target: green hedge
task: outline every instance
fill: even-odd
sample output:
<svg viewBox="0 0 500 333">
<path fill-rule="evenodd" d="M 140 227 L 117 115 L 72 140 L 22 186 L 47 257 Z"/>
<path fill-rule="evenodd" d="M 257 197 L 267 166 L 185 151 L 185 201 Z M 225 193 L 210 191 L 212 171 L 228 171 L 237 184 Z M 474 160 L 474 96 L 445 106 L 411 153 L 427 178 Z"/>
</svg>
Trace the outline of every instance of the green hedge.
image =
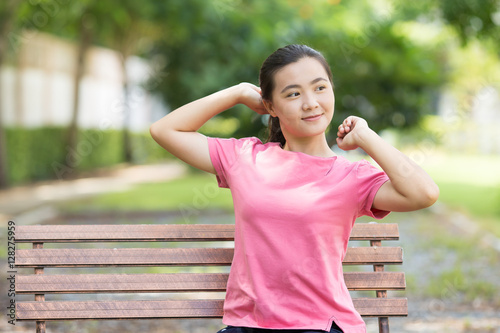
<svg viewBox="0 0 500 333">
<path fill-rule="evenodd" d="M 40 180 L 54 177 L 51 164 L 54 161 L 63 161 L 65 152 L 63 144 L 64 140 L 64 129 L 60 128 L 38 128 L 34 129 L 18 128 L 7 128 L 5 132 L 6 136 L 7 154 L 7 164 L 8 180 L 9 184 L 13 185 L 29 181 Z"/>
<path fill-rule="evenodd" d="M 132 153 L 134 162 L 139 164 L 154 163 L 162 160 L 175 158 L 173 156 L 160 146 L 152 139 L 152 138 L 148 131 L 147 133 L 132 133 Z"/>
<path fill-rule="evenodd" d="M 77 147 L 72 151 L 67 151 L 66 128 L 58 127 L 45 127 L 32 129 L 24 128 L 5 128 L 7 151 L 7 165 L 8 181 L 11 186 L 40 180 L 53 179 L 66 179 L 76 176 L 79 172 L 92 170 L 98 168 L 108 167 L 124 162 L 123 132 L 116 130 L 102 130 L 88 129 L 79 131 Z M 170 158 L 170 154 L 163 149 L 150 137 L 149 133 L 133 133 L 131 137 L 133 153 L 133 163 L 152 163 Z"/>
</svg>

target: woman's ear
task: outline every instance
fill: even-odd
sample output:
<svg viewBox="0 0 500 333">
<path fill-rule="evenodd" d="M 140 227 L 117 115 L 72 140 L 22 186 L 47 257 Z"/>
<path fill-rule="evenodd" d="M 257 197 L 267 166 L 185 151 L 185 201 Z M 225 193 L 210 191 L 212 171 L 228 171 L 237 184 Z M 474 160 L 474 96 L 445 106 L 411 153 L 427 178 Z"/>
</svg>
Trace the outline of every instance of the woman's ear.
<svg viewBox="0 0 500 333">
<path fill-rule="evenodd" d="M 272 102 L 268 100 L 264 100 L 262 101 L 265 107 L 268 112 L 272 117 L 276 117 L 276 115 L 274 111 Z"/>
</svg>

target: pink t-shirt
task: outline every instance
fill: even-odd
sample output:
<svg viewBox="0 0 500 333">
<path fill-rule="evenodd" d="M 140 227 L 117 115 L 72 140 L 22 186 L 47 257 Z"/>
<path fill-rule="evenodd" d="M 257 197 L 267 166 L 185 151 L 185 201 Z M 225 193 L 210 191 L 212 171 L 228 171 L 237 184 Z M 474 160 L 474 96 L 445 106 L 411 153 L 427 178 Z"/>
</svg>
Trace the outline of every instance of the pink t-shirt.
<svg viewBox="0 0 500 333">
<path fill-rule="evenodd" d="M 374 196 L 381 185 L 388 180 L 387 175 L 364 160 L 353 163 L 340 156 L 326 158 L 282 150 L 278 143 L 262 143 L 258 138 L 222 139 L 208 137 L 210 157 L 216 172 L 219 186 L 231 189 L 235 215 L 235 251 L 227 287 L 223 321 L 225 325 L 277 329 L 306 329 L 329 330 L 333 320 L 346 333 L 366 333 L 365 323 L 355 309 L 343 278 L 342 261 L 345 255 L 351 230 L 357 217 L 366 215 L 381 219 L 390 212 L 371 209 Z"/>
</svg>

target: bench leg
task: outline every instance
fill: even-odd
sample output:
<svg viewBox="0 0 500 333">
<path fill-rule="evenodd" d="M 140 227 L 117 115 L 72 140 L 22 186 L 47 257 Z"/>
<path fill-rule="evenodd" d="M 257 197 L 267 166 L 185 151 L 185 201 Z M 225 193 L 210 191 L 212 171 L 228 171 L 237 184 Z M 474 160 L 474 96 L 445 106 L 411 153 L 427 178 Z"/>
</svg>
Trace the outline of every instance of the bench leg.
<svg viewBox="0 0 500 333">
<path fill-rule="evenodd" d="M 36 321 L 36 333 L 45 333 L 46 331 L 46 322 L 44 321 Z"/>
<path fill-rule="evenodd" d="M 45 333 L 46 331 L 46 322 L 44 321 L 36 321 L 36 333 Z M 35 294 L 35 301 L 39 301 L 41 302 L 45 301 L 45 295 L 43 294 Z M 34 271 L 36 275 L 43 274 L 44 272 L 44 268 L 42 267 L 36 267 L 35 266 Z M 42 249 L 43 247 L 43 242 L 34 242 L 33 245 L 33 249 Z"/>
<path fill-rule="evenodd" d="M 379 326 L 379 333 L 389 333 L 389 318 L 387 317 L 380 317 L 378 318 Z"/>
</svg>

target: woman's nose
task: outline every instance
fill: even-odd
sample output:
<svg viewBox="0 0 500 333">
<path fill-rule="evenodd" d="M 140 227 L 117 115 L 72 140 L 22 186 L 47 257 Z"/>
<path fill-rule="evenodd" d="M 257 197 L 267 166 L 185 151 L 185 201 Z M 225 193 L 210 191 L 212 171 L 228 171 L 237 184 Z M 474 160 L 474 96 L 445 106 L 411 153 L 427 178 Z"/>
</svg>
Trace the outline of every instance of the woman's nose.
<svg viewBox="0 0 500 333">
<path fill-rule="evenodd" d="M 316 108 L 320 105 L 319 104 L 314 96 L 310 95 L 304 95 L 303 103 L 302 106 L 303 110 L 311 110 Z"/>
</svg>

